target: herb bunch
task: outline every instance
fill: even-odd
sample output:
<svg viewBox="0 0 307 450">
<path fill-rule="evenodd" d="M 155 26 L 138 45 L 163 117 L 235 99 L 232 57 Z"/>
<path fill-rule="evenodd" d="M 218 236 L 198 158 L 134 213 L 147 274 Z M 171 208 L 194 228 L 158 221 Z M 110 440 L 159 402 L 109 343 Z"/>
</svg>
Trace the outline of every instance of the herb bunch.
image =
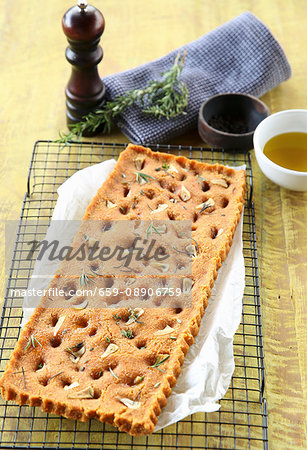
<svg viewBox="0 0 307 450">
<path fill-rule="evenodd" d="M 188 92 L 186 84 L 180 79 L 186 55 L 185 51 L 182 56 L 179 52 L 172 67 L 163 73 L 160 81 L 153 80 L 149 82 L 147 86 L 141 89 L 136 89 L 129 91 L 124 95 L 116 97 L 114 100 L 107 101 L 102 108 L 88 114 L 79 122 L 70 126 L 70 131 L 67 133 L 60 132 L 60 138 L 56 142 L 62 143 L 66 145 L 71 141 L 76 140 L 80 140 L 84 132 L 93 133 L 100 127 L 103 134 L 110 133 L 114 121 L 126 108 L 130 107 L 134 104 L 141 106 L 143 113 L 155 116 L 160 119 L 164 117 L 168 120 L 176 117 L 181 114 L 186 114 L 185 109 L 188 104 Z"/>
</svg>

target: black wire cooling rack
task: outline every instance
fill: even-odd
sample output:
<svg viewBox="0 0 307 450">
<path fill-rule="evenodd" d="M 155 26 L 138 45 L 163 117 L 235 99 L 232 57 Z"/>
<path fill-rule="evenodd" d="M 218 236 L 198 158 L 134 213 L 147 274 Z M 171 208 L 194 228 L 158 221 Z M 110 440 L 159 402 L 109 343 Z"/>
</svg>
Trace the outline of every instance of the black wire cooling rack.
<svg viewBox="0 0 307 450">
<path fill-rule="evenodd" d="M 230 386 L 224 398 L 220 401 L 221 407 L 218 412 L 208 413 L 197 413 L 183 420 L 147 437 L 133 437 L 121 432 L 109 425 L 93 420 L 87 423 L 81 423 L 41 412 L 39 408 L 25 406 L 19 407 L 15 403 L 0 401 L 0 448 L 87 449 L 140 449 L 144 450 L 165 449 L 243 449 L 268 448 L 266 400 L 263 395 L 264 385 L 264 373 L 263 350 L 254 211 L 252 200 L 252 174 L 249 154 L 234 153 L 193 147 L 154 145 L 153 149 L 179 154 L 206 162 L 218 162 L 232 166 L 246 164 L 248 188 L 247 199 L 244 216 L 243 241 L 246 275 L 246 284 L 243 302 L 243 311 L 241 324 L 234 338 L 235 370 Z M 93 143 L 77 143 L 63 149 L 58 143 L 47 141 L 38 141 L 34 147 L 29 173 L 27 189 L 24 199 L 13 255 L 1 319 L 0 353 L 1 363 L 0 368 L 2 373 L 19 337 L 22 312 L 22 299 L 10 297 L 11 289 L 26 289 L 33 269 L 33 261 L 28 261 L 23 257 L 28 248 L 24 248 L 25 237 L 31 222 L 31 234 L 34 224 L 36 239 L 40 240 L 45 234 L 57 197 L 57 187 L 76 171 L 85 167 L 116 156 L 124 149 L 125 144 Z"/>
</svg>

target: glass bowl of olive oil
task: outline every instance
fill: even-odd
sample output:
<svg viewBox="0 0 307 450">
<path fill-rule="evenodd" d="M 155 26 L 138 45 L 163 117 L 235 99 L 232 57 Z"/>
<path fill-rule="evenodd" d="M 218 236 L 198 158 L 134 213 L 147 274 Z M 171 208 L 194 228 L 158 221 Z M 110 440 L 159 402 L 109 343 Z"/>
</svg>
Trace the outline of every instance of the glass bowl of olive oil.
<svg viewBox="0 0 307 450">
<path fill-rule="evenodd" d="M 307 110 L 299 109 L 292 109 L 283 111 L 273 114 L 262 121 L 258 126 L 255 131 L 253 140 L 256 158 L 260 168 L 264 174 L 273 182 L 287 189 L 298 191 L 307 191 Z"/>
</svg>

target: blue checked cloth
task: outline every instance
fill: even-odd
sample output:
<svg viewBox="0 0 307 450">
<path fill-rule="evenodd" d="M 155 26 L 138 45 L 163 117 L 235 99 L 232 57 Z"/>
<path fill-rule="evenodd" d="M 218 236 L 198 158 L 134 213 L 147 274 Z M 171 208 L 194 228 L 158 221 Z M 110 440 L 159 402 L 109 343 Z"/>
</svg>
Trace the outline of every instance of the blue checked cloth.
<svg viewBox="0 0 307 450">
<path fill-rule="evenodd" d="M 289 78 L 291 74 L 291 68 L 281 47 L 269 30 L 259 19 L 249 12 L 245 12 L 193 42 L 173 51 L 160 59 L 144 64 L 133 69 L 118 73 L 104 78 L 108 98 L 114 98 L 132 89 L 145 87 L 150 80 L 157 80 L 161 78 L 161 74 L 172 66 L 178 51 L 187 50 L 187 55 L 182 73 L 182 79 L 187 85 L 189 92 L 187 114 L 181 115 L 174 119 L 160 119 L 143 114 L 140 107 L 135 105 L 126 110 L 120 117 L 116 124 L 123 133 L 134 143 L 142 144 L 147 143 L 163 143 L 197 126 L 198 113 L 201 103 L 211 96 L 219 93 L 234 92 L 243 92 L 259 97 Z"/>
</svg>

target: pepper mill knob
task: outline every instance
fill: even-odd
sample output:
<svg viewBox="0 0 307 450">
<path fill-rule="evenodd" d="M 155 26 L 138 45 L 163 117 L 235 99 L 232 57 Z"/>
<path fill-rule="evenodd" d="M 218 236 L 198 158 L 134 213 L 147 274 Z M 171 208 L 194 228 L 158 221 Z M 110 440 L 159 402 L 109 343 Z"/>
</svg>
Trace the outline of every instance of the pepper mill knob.
<svg viewBox="0 0 307 450">
<path fill-rule="evenodd" d="M 78 4 L 67 11 L 64 15 L 62 21 L 63 31 L 67 38 L 69 45 L 66 49 L 66 58 L 72 66 L 71 76 L 65 90 L 66 98 L 66 113 L 68 126 L 80 121 L 84 116 L 103 105 L 105 93 L 105 86 L 98 74 L 97 64 L 103 59 L 103 51 L 100 45 L 98 45 L 105 26 L 105 21 L 101 12 L 96 8 L 90 5 L 84 0 L 79 0 Z"/>
</svg>

